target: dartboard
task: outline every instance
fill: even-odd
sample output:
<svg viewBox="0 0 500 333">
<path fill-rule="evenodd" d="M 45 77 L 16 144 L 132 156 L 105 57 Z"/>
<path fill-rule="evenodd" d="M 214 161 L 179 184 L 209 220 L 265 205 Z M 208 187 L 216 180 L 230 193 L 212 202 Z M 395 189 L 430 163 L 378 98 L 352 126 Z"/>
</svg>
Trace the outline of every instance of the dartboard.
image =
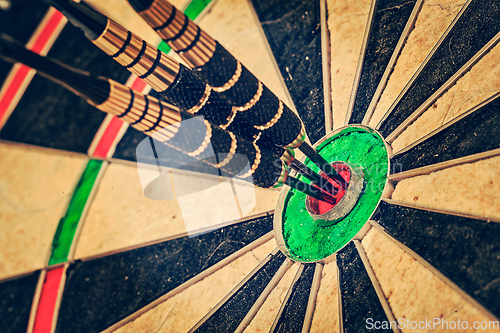
<svg viewBox="0 0 500 333">
<path fill-rule="evenodd" d="M 172 173 L 166 180 L 165 197 L 150 194 L 147 187 L 159 174 L 141 172 L 137 162 L 153 163 L 155 158 L 138 149 L 145 136 L 116 118 L 102 113 L 62 87 L 38 75 L 27 67 L 1 62 L 0 121 L 0 331 L 7 332 L 169 332 L 206 331 L 339 332 L 465 330 L 489 332 L 499 329 L 500 303 L 500 65 L 500 0 L 361 0 L 355 1 L 307 0 L 177 0 L 172 2 L 238 59 L 303 120 L 310 143 L 333 162 L 344 162 L 357 168 L 351 177 L 365 177 L 361 194 L 334 224 L 322 224 L 306 208 L 307 202 L 285 185 L 279 190 L 253 189 L 244 193 L 215 194 L 202 184 L 204 175 L 186 172 L 188 179 Z M 0 0 L 0 28 L 33 51 L 148 93 L 149 87 L 93 45 L 58 12 L 44 3 L 24 0 Z M 124 0 L 87 3 L 161 48 L 160 40 Z M 176 184 L 189 181 L 182 191 Z"/>
</svg>

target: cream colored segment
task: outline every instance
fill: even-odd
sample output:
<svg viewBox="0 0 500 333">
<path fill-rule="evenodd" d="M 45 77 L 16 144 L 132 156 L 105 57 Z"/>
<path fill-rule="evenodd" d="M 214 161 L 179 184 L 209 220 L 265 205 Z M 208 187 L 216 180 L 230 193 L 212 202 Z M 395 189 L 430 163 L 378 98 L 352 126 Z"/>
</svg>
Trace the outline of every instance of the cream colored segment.
<svg viewBox="0 0 500 333">
<path fill-rule="evenodd" d="M 281 188 L 275 189 L 265 189 L 257 187 L 254 187 L 255 191 L 255 206 L 249 213 L 245 214 L 246 217 L 266 212 L 271 211 L 275 209 Z M 239 197 L 240 205 L 245 206 L 249 198 L 247 197 Z"/>
<path fill-rule="evenodd" d="M 77 244 L 75 257 L 80 258 L 90 256 L 152 241 L 187 232 L 179 205 L 177 200 L 153 200 L 146 197 L 143 192 L 139 177 L 139 172 L 137 166 L 122 165 L 113 163 L 108 166 L 100 183 L 87 215 Z"/>
<path fill-rule="evenodd" d="M 375 127 L 406 85 L 420 65 L 446 30 L 458 13 L 465 2 L 464 0 L 445 0 L 439 1 L 431 0 L 424 3 L 415 23 L 415 27 L 411 32 L 403 48 L 392 73 L 389 78 L 387 84 L 377 105 L 373 115 L 369 123 L 370 127 Z"/>
<path fill-rule="evenodd" d="M 431 132 L 445 123 L 479 104 L 500 91 L 500 44 L 498 44 L 488 53 L 461 78 L 414 122 L 400 135 L 396 139 L 392 144 L 392 148 L 396 152 Z"/>
<path fill-rule="evenodd" d="M 193 234 L 202 226 L 190 225 L 189 221 L 193 220 L 188 211 L 184 212 L 189 220 L 184 219 L 178 197 L 171 200 L 156 200 L 150 199 L 143 194 L 143 187 L 148 184 L 141 184 L 138 167 L 133 165 L 125 165 L 113 163 L 108 166 L 103 176 L 84 222 L 81 234 L 77 243 L 75 256 L 78 259 L 146 243 L 168 237 L 177 236 L 187 232 Z M 244 211 L 246 217 L 274 210 L 280 191 L 257 188 L 252 186 L 251 190 L 255 191 L 255 196 L 243 195 L 238 197 L 239 205 L 243 207 L 250 207 Z M 239 213 L 237 217 L 227 216 L 218 222 L 224 224 L 234 222 L 242 218 Z M 195 179 L 197 174 L 193 174 L 190 186 L 194 186 L 198 184 Z M 166 186 L 172 186 L 172 180 L 168 177 Z M 185 207 L 185 195 L 181 197 Z M 214 228 L 213 223 L 209 226 L 204 227 Z M 152 175 L 150 182 L 156 176 Z"/>
<path fill-rule="evenodd" d="M 270 328 L 271 328 L 282 303 L 292 283 L 296 273 L 300 266 L 300 264 L 296 263 L 291 267 L 290 267 L 273 290 L 269 295 L 255 316 L 243 332 L 269 332 Z"/>
<path fill-rule="evenodd" d="M 330 34 L 331 51 L 331 68 L 333 123 L 334 129 L 343 126 L 347 111 L 355 76 L 362 45 L 365 30 L 372 1 L 370 0 L 347 1 L 333 0 L 327 0 L 328 22 L 328 26 Z"/>
<path fill-rule="evenodd" d="M 42 268 L 46 265 L 52 242 L 59 220 L 63 217 L 74 188 L 83 169 L 87 159 L 81 155 L 77 156 L 64 155 L 44 150 L 0 144 L 0 242 L 1 246 L 0 255 L 0 279 L 36 269 Z"/>
<path fill-rule="evenodd" d="M 315 311 L 314 312 L 310 331 L 311 333 L 318 332 L 324 333 L 340 332 L 339 323 L 339 310 L 338 305 L 339 303 L 337 269 L 337 265 L 336 260 L 325 265 L 323 268 L 319 291 L 317 295 Z"/>
<path fill-rule="evenodd" d="M 287 105 L 293 109 L 293 105 L 284 89 L 281 76 L 275 65 L 261 30 L 249 1 L 233 0 L 217 0 L 217 3 L 213 6 L 208 14 L 202 17 L 197 24 L 213 38 L 217 40 L 223 46 L 252 73 L 260 80 Z"/>
<path fill-rule="evenodd" d="M 266 243 L 236 259 L 224 267 L 180 293 L 155 307 L 133 321 L 126 324 L 114 332 L 118 333 L 153 332 L 159 333 L 164 332 L 186 332 L 192 327 L 236 286 L 256 266 L 271 253 L 276 246 L 274 239 L 272 239 Z"/>
<path fill-rule="evenodd" d="M 468 322 L 471 326 L 475 321 L 494 320 L 479 309 L 419 262 L 413 257 L 404 251 L 385 235 L 373 227 L 367 234 L 362 243 L 375 274 L 388 301 L 396 320 L 400 319 L 418 322 L 438 318 L 448 321 L 459 319 Z M 414 333 L 435 331 L 426 329 L 404 329 L 400 331 Z M 474 332 L 489 332 L 486 330 L 478 330 Z M 445 332 L 439 329 L 438 332 Z"/>
<path fill-rule="evenodd" d="M 424 175 L 402 180 L 396 186 L 392 199 L 428 207 L 480 216 L 500 218 L 500 193 L 499 189 L 500 183 L 500 156 L 437 171 L 428 175 Z"/>
</svg>

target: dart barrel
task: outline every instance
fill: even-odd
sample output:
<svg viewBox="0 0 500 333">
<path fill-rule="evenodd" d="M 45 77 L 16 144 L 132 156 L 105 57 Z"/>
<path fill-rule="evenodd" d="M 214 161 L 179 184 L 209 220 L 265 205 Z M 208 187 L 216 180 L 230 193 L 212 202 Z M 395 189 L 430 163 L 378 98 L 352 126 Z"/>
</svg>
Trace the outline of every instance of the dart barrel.
<svg viewBox="0 0 500 333">
<path fill-rule="evenodd" d="M 263 149 L 261 150 L 257 144 L 236 136 L 231 132 L 221 129 L 201 117 L 193 117 L 170 103 L 162 102 L 151 96 L 146 96 L 136 92 L 110 79 L 110 96 L 106 102 L 95 106 L 102 111 L 112 113 L 128 122 L 136 129 L 171 147 L 221 170 L 223 176 L 230 176 L 253 182 L 257 186 L 265 188 L 280 186 L 286 179 L 286 167 L 273 152 Z"/>
<path fill-rule="evenodd" d="M 211 37 L 179 10 L 166 1 L 144 1 L 149 2 L 150 6 L 145 5 L 143 1 L 129 1 L 132 6 L 136 9 L 143 18 L 164 40 L 172 49 L 178 53 L 191 68 L 196 68 L 205 65 L 213 56 L 216 51 L 217 43 Z M 221 86 L 225 85 L 222 82 Z"/>
</svg>

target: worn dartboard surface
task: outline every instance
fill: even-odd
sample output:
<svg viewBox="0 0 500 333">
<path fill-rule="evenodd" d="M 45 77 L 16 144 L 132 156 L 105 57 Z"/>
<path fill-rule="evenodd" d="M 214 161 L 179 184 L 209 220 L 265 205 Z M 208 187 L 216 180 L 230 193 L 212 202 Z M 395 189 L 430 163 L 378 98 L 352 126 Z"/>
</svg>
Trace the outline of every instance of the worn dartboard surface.
<svg viewBox="0 0 500 333">
<path fill-rule="evenodd" d="M 306 263 L 290 259 L 278 249 L 272 224 L 279 191 L 256 189 L 252 211 L 237 210 L 238 216 L 220 214 L 217 199 L 208 195 L 202 203 L 177 190 L 174 200 L 150 200 L 144 194 L 136 161 L 152 156 L 136 156 L 136 148 L 145 136 L 98 111 L 71 93 L 24 68 L 0 62 L 0 221 L 0 332 L 182 332 L 193 331 L 364 332 L 383 322 L 400 320 L 402 332 L 433 330 L 420 322 L 440 320 L 435 329 L 460 324 L 478 332 L 492 332 L 500 312 L 500 44 L 500 0 L 369 0 L 347 1 L 323 0 L 227 0 L 197 1 L 176 0 L 171 3 L 183 10 L 189 8 L 200 26 L 225 47 L 302 118 L 312 144 L 328 134 L 350 124 L 376 130 L 390 147 L 387 176 L 394 189 L 379 201 L 355 234 L 328 261 Z M 2 0 L 0 14 L 0 28 L 29 47 L 71 65 L 148 91 L 144 87 L 41 1 Z M 157 46 L 159 40 L 123 0 L 88 3 Z M 361 145 L 353 144 L 345 159 L 360 153 Z M 210 226 L 186 222 L 214 217 Z"/>
</svg>

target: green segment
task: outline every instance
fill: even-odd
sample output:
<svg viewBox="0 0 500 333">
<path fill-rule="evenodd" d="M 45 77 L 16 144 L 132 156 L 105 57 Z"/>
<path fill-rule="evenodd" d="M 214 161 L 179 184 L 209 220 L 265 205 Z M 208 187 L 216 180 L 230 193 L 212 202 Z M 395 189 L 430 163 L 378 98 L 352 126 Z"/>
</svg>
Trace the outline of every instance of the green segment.
<svg viewBox="0 0 500 333">
<path fill-rule="evenodd" d="M 171 49 L 169 45 L 163 41 L 162 40 L 158 46 L 157 45 L 157 49 L 158 49 L 164 53 L 167 54 L 171 51 Z"/>
<path fill-rule="evenodd" d="M 60 221 L 52 243 L 52 252 L 49 261 L 49 265 L 52 265 L 64 262 L 68 260 L 68 256 L 77 227 L 91 191 L 94 185 L 96 179 L 104 161 L 94 160 L 89 160 L 81 177 L 76 187 L 64 217 Z"/>
<path fill-rule="evenodd" d="M 324 142 L 317 149 L 327 161 L 344 161 L 354 168 L 361 167 L 364 174 L 365 188 L 357 203 L 351 212 L 339 223 L 325 227 L 317 225 L 307 211 L 305 205 L 305 194 L 290 190 L 285 200 L 285 209 L 282 214 L 283 222 L 283 234 L 287 248 L 293 258 L 304 262 L 308 262 L 320 260 L 338 251 L 354 237 L 370 217 L 379 201 L 385 185 L 388 169 L 388 157 L 384 142 L 377 134 L 363 128 L 351 127 L 343 130 Z M 315 171 L 319 171 L 317 167 L 307 159 L 306 164 Z M 308 182 L 307 180 L 300 177 L 301 180 Z"/>
<path fill-rule="evenodd" d="M 187 17 L 194 21 L 201 13 L 212 0 L 194 0 L 189 3 L 189 4 L 185 10 L 184 13 Z M 169 45 L 163 41 L 156 47 L 163 52 L 167 54 L 171 49 Z"/>
<path fill-rule="evenodd" d="M 190 2 L 190 3 L 184 11 L 184 14 L 192 20 L 195 20 L 198 16 L 206 7 L 213 0 L 194 0 Z"/>
</svg>

